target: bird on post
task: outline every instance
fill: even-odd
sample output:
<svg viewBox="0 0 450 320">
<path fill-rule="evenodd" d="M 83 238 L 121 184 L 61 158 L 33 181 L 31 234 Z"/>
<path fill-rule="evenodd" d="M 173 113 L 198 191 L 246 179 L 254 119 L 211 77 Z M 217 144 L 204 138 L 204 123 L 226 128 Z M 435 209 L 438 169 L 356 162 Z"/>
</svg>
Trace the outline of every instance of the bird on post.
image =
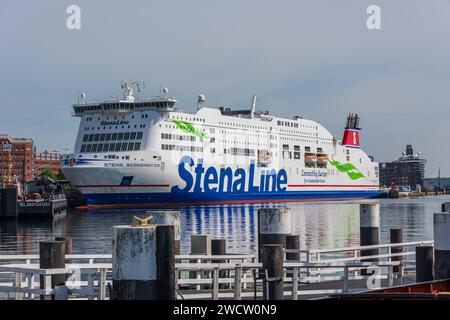
<svg viewBox="0 0 450 320">
<path fill-rule="evenodd" d="M 138 221 L 138 226 L 145 226 L 149 225 L 148 223 L 153 217 L 153 215 L 149 215 L 148 217 L 144 218 L 140 218 L 137 216 L 133 216 L 133 220 L 134 219 Z"/>
</svg>

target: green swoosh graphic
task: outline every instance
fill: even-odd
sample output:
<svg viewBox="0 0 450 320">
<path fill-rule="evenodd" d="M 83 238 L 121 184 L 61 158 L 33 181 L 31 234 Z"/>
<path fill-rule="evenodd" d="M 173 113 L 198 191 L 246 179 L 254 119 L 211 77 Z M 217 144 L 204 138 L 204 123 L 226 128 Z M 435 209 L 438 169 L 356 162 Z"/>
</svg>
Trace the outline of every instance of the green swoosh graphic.
<svg viewBox="0 0 450 320">
<path fill-rule="evenodd" d="M 342 164 L 338 161 L 334 161 L 333 157 L 329 163 L 334 166 L 341 172 L 345 173 L 353 180 L 355 180 L 361 178 L 365 178 L 364 174 L 361 173 L 353 164 L 349 163 Z"/>
<path fill-rule="evenodd" d="M 184 132 L 188 134 L 192 134 L 201 138 L 207 138 L 207 135 L 203 132 L 198 130 L 190 123 L 186 121 L 182 121 L 171 119 L 171 122 L 175 123 L 178 128 Z"/>
</svg>

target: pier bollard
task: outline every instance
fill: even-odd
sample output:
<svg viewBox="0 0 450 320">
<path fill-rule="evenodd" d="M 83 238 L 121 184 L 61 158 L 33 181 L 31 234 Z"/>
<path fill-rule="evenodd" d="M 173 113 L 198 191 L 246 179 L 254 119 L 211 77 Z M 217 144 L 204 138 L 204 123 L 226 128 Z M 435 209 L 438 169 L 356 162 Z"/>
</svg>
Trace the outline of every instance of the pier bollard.
<svg viewBox="0 0 450 320">
<path fill-rule="evenodd" d="M 39 259 L 40 269 L 46 269 L 65 268 L 65 242 L 61 241 L 44 241 L 39 243 Z M 52 275 L 50 284 L 46 281 L 46 277 L 42 275 L 40 277 L 40 289 L 49 289 L 49 284 L 53 288 L 57 286 L 65 285 L 66 275 L 64 274 L 60 274 L 56 275 Z M 40 300 L 50 299 L 50 297 L 41 295 Z"/>
<path fill-rule="evenodd" d="M 14 219 L 18 217 L 17 195 L 17 191 L 16 188 L 7 188 L 3 189 L 0 189 L 0 219 Z"/>
<path fill-rule="evenodd" d="M 283 279 L 284 275 L 283 264 L 283 249 L 282 245 L 278 244 L 266 244 L 262 246 L 262 260 L 264 275 L 263 279 L 264 287 L 264 296 L 265 300 L 283 300 L 284 297 L 283 292 Z"/>
<path fill-rule="evenodd" d="M 135 226 L 125 225 L 113 227 L 112 277 L 113 281 L 112 299 L 119 300 L 170 300 L 175 299 L 176 295 L 175 290 L 175 257 L 174 234 L 174 226 L 168 225 L 139 225 Z"/>
<path fill-rule="evenodd" d="M 71 255 L 73 252 L 73 238 L 69 236 L 64 236 L 66 237 L 55 237 L 55 241 L 64 241 L 65 243 L 65 254 L 67 255 Z"/>
<path fill-rule="evenodd" d="M 217 255 L 226 255 L 226 239 L 212 239 L 211 242 L 211 254 L 212 256 Z M 223 278 L 227 277 L 227 271 L 223 270 L 222 270 L 220 271 L 219 272 L 219 278 Z M 214 263 L 224 263 L 227 261 L 224 259 L 212 259 L 211 262 Z M 226 284 L 219 284 L 219 288 L 223 289 L 226 288 Z"/>
<path fill-rule="evenodd" d="M 191 235 L 191 255 L 211 255 L 211 236 L 209 235 Z M 192 279 L 201 279 L 203 274 L 203 272 L 199 271 L 190 271 L 189 274 L 189 278 Z M 199 291 L 201 287 L 206 287 L 205 285 L 201 286 L 202 285 L 200 285 L 195 286 Z"/>
<path fill-rule="evenodd" d="M 434 253 L 435 267 L 434 272 L 435 280 L 444 279 L 450 278 L 450 235 L 449 237 L 450 229 L 450 213 L 434 213 Z"/>
<path fill-rule="evenodd" d="M 176 210 L 171 211 L 167 210 L 168 211 L 147 211 L 147 215 L 152 215 L 151 223 L 158 225 L 174 225 L 175 235 L 175 254 L 178 255 L 180 254 L 180 241 L 181 237 L 180 224 L 180 211 L 174 211 Z"/>
<path fill-rule="evenodd" d="M 377 203 L 365 203 L 360 205 L 360 246 L 366 246 L 375 245 L 379 244 L 379 237 L 380 215 L 380 205 Z M 361 250 L 361 256 L 370 256 L 379 254 L 379 249 L 370 249 L 368 250 Z M 377 262 L 379 259 L 374 258 L 370 259 L 361 260 L 364 262 Z M 368 275 L 367 269 L 362 269 L 361 272 L 362 275 Z"/>
<path fill-rule="evenodd" d="M 280 244 L 284 248 L 286 248 L 286 236 L 291 234 L 291 217 L 289 208 L 262 208 L 258 210 L 258 257 L 260 262 L 262 258 L 262 246 L 266 244 Z"/>
<path fill-rule="evenodd" d="M 416 283 L 430 281 L 434 280 L 434 269 L 433 246 L 416 246 Z"/>
<path fill-rule="evenodd" d="M 391 244 L 398 243 L 402 243 L 403 241 L 403 236 L 402 229 L 390 229 L 390 242 Z M 392 247 L 391 249 L 391 253 L 394 254 L 402 253 L 403 251 L 403 247 Z M 402 262 L 403 260 L 403 256 L 394 256 L 396 257 L 391 257 L 391 261 L 398 261 Z M 393 268 L 393 272 L 398 273 L 400 269 L 400 267 L 398 266 L 394 266 Z"/>
<path fill-rule="evenodd" d="M 300 236 L 298 235 L 287 235 L 286 238 L 286 249 L 300 250 Z M 298 252 L 296 253 L 286 253 L 286 260 L 299 261 L 300 261 L 300 253 Z"/>
</svg>

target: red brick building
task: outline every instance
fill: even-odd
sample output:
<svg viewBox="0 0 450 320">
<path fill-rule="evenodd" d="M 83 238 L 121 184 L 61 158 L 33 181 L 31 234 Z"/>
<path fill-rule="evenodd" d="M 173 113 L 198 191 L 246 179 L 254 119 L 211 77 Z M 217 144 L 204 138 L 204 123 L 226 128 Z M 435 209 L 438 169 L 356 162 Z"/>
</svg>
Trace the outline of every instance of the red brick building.
<svg viewBox="0 0 450 320">
<path fill-rule="evenodd" d="M 9 185 L 13 185 L 17 182 L 21 183 L 33 180 L 37 176 L 41 174 L 43 170 L 47 170 L 56 175 L 59 173 L 60 167 L 60 153 L 56 151 L 51 151 L 37 152 L 32 139 L 26 138 L 13 138 L 5 134 L 0 134 L 0 187 Z"/>
<path fill-rule="evenodd" d="M 44 152 L 34 153 L 33 164 L 34 176 L 39 176 L 43 170 L 49 170 L 52 174 L 57 175 L 61 167 L 60 164 L 60 158 L 61 154 L 57 151 L 51 151 L 45 150 Z"/>
<path fill-rule="evenodd" d="M 33 140 L 26 138 L 13 138 L 8 135 L 0 134 L 0 176 L 2 183 L 7 185 L 12 184 L 16 181 L 22 182 L 25 181 L 29 181 L 33 179 Z"/>
</svg>

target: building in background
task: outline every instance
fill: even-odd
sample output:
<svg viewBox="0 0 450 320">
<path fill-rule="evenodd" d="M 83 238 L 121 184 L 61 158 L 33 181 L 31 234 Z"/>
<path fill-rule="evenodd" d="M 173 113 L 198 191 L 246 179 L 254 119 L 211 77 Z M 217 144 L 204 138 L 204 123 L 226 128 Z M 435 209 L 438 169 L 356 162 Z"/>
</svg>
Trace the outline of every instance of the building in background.
<svg viewBox="0 0 450 320">
<path fill-rule="evenodd" d="M 56 175 L 60 172 L 60 153 L 57 151 L 52 151 L 36 152 L 36 148 L 32 139 L 30 138 L 13 138 L 6 134 L 0 134 L 0 186 L 13 186 L 18 183 L 22 183 L 30 181 L 41 174 L 45 169 Z"/>
<path fill-rule="evenodd" d="M 399 187 L 408 187 L 412 190 L 418 191 L 418 189 L 424 187 L 424 182 L 426 159 L 422 156 L 421 152 L 414 154 L 412 145 L 407 145 L 406 150 L 399 159 L 391 162 L 379 163 L 380 186 L 389 187 L 393 185 Z"/>
<path fill-rule="evenodd" d="M 29 138 L 13 138 L 5 134 L 0 134 L 0 175 L 3 185 L 8 186 L 14 185 L 18 182 L 25 182 L 33 179 L 33 140 Z"/>
<path fill-rule="evenodd" d="M 34 152 L 33 161 L 34 176 L 39 176 L 43 171 L 47 171 L 51 173 L 55 176 L 59 174 L 61 169 L 60 160 L 61 155 L 60 152 L 53 150 L 50 151 L 46 150 L 42 152 Z"/>
</svg>

